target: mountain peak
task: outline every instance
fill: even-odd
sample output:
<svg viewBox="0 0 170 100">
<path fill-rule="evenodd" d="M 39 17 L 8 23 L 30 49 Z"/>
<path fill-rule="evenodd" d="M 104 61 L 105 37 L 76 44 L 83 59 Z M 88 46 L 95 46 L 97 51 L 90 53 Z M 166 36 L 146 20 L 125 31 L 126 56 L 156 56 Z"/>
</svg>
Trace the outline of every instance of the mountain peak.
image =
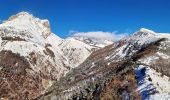
<svg viewBox="0 0 170 100">
<path fill-rule="evenodd" d="M 27 12 L 23 12 L 25 11 L 21 12 L 20 12 L 15 15 L 14 15 L 10 17 L 9 18 L 9 19 L 4 22 L 12 21 L 18 19 L 25 19 L 25 20 L 29 18 L 29 19 L 34 17 L 33 16 L 33 15 Z"/>
<path fill-rule="evenodd" d="M 145 28 L 142 28 L 138 31 L 142 32 L 147 33 L 156 33 L 153 31 Z"/>
<path fill-rule="evenodd" d="M 15 15 L 22 16 L 27 15 L 31 16 L 33 15 L 27 12 L 23 11 L 21 12 L 20 12 L 17 14 Z"/>
<path fill-rule="evenodd" d="M 27 12 L 21 12 L 17 14 L 12 16 L 6 21 L 0 25 L 0 27 L 8 27 L 12 28 L 11 27 L 15 29 L 16 30 L 26 31 L 33 34 L 37 34 L 41 35 L 45 38 L 47 38 L 51 33 L 50 25 L 48 20 L 45 19 L 44 21 L 44 19 L 42 20 L 33 16 L 33 15 Z"/>
<path fill-rule="evenodd" d="M 140 30 L 134 33 L 134 36 L 142 37 L 149 36 L 156 36 L 158 34 L 153 31 L 145 28 L 141 28 Z"/>
</svg>

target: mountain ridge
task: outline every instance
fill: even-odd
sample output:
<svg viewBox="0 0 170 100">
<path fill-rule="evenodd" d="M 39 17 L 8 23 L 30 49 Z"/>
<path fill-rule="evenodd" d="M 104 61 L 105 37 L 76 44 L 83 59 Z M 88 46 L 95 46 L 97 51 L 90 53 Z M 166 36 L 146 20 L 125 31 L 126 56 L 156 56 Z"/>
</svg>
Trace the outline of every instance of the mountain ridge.
<svg viewBox="0 0 170 100">
<path fill-rule="evenodd" d="M 56 99 L 61 99 L 65 100 L 70 99 L 105 99 L 103 100 L 112 99 L 119 99 L 124 98 L 124 94 L 125 92 L 125 97 L 129 98 L 133 98 L 132 100 L 148 98 L 156 98 L 153 96 L 161 97 L 162 93 L 168 93 L 166 92 L 161 92 L 159 89 L 160 94 L 156 92 L 158 90 L 153 90 L 148 87 L 149 88 L 146 87 L 152 84 L 152 82 L 147 84 L 142 84 L 145 86 L 141 87 L 140 87 L 139 83 L 136 83 L 135 79 L 138 80 L 138 76 L 134 74 L 136 74 L 133 68 L 137 68 L 143 64 L 137 61 L 142 58 L 136 58 L 137 55 L 144 56 L 150 54 L 149 49 L 153 44 L 155 47 L 159 47 L 159 43 L 164 42 L 169 40 L 165 39 L 168 37 L 163 37 L 158 35 L 157 33 L 153 33 L 153 31 L 144 30 L 144 32 L 142 28 L 142 31 L 140 30 L 135 33 L 131 36 L 129 38 L 123 39 L 113 44 L 102 49 L 97 50 L 97 51 L 92 53 L 83 63 L 76 68 L 71 71 L 64 77 L 58 82 L 57 82 L 51 87 L 47 90 L 45 94 L 38 98 L 36 98 L 41 100 Z M 148 53 L 144 55 L 140 55 L 140 53 L 147 51 Z M 154 89 L 160 87 L 154 84 L 153 88 Z M 149 77 L 156 78 L 151 73 L 148 74 L 152 75 Z M 167 86 L 169 86 L 170 84 L 166 81 Z M 166 94 L 165 99 L 170 95 Z M 144 61 L 144 66 L 149 67 L 148 65 L 147 64 L 146 66 Z M 149 78 L 145 78 L 146 82 L 147 82 Z M 114 93 L 112 90 L 108 89 L 110 88 L 114 89 Z M 150 94 L 146 92 L 148 88 Z M 166 60 L 161 62 L 166 63 Z M 163 86 L 159 85 L 162 89 Z M 156 80 L 154 79 L 150 79 L 154 81 Z M 132 83 L 135 86 L 131 86 Z M 165 91 L 167 89 L 165 88 L 164 88 Z M 153 48 L 150 50 L 154 50 Z M 142 77 L 146 77 L 148 76 L 144 76 Z M 140 92 L 136 92 L 136 90 L 138 91 Z M 119 84 L 116 83 L 119 82 Z"/>
</svg>

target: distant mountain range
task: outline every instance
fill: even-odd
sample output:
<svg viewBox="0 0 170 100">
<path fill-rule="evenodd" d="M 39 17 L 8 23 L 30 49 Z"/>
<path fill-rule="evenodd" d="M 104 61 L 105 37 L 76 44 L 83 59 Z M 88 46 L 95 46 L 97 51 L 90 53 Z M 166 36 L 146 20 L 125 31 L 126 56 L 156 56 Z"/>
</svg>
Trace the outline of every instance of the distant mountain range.
<svg viewBox="0 0 170 100">
<path fill-rule="evenodd" d="M 0 24 L 0 96 L 1 100 L 30 100 L 34 99 L 39 100 L 141 100 L 139 99 L 145 100 L 149 99 L 154 100 L 170 100 L 170 34 L 166 33 L 159 33 L 143 28 L 129 36 L 115 42 L 108 40 L 102 40 L 76 36 L 63 39 L 51 32 L 50 25 L 48 20 L 41 20 L 26 12 L 20 12 L 7 20 Z"/>
</svg>

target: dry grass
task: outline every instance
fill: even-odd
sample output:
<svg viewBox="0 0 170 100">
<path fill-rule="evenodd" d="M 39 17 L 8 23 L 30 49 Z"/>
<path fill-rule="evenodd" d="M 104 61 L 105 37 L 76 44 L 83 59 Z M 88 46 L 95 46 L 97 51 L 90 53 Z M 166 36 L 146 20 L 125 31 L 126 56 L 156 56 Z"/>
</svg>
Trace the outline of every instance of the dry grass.
<svg viewBox="0 0 170 100">
<path fill-rule="evenodd" d="M 112 80 L 107 83 L 106 84 L 106 85 L 103 90 L 101 96 L 101 100 L 121 100 L 122 97 L 121 96 L 123 90 L 129 91 L 127 92 L 130 93 L 130 100 L 140 100 L 139 92 L 138 94 L 136 91 L 136 83 L 135 78 L 133 73 L 129 73 L 125 76 L 126 75 L 122 76 L 113 76 Z"/>
</svg>

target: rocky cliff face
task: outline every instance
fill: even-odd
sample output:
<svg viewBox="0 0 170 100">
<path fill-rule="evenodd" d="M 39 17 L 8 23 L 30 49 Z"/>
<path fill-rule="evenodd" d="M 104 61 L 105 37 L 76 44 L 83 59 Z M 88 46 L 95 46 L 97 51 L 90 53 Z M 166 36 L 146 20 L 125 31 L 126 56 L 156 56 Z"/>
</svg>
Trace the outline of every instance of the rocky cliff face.
<svg viewBox="0 0 170 100">
<path fill-rule="evenodd" d="M 148 81 L 154 80 L 150 73 L 150 77 L 146 76 L 146 72 L 145 67 L 153 68 L 154 69 L 158 67 L 151 67 L 145 62 L 141 61 L 149 58 L 146 57 L 153 55 L 157 55 L 157 51 L 162 52 L 162 49 L 155 49 L 161 47 L 163 42 L 163 44 L 168 42 L 170 38 L 146 29 L 142 29 L 135 33 L 131 36 L 125 39 L 119 41 L 102 49 L 100 49 L 94 52 L 78 67 L 70 71 L 66 76 L 56 83 L 46 91 L 46 93 L 36 99 L 50 100 L 49 99 L 53 100 L 58 99 L 66 100 L 71 99 L 76 100 L 81 99 L 108 100 L 121 99 L 125 100 L 129 99 L 133 100 L 150 98 L 151 95 L 154 99 L 155 94 L 156 96 L 164 92 L 159 91 L 155 85 L 152 85 L 152 82 L 146 85 L 145 83 L 142 88 L 140 82 L 144 81 Z M 139 76 L 136 69 L 141 66 L 145 66 L 141 71 L 142 75 Z M 169 56 L 168 45 L 163 49 L 166 49 L 166 60 L 168 57 Z M 169 82 L 166 79 L 165 82 L 166 86 L 170 86 Z M 162 61 L 166 65 L 170 64 L 164 60 Z M 148 85 L 155 87 L 150 89 Z M 163 90 L 167 90 L 167 89 L 160 86 Z M 156 61 L 154 56 L 152 60 Z M 169 91 L 164 91 L 165 93 L 169 93 Z M 162 77 L 161 79 L 163 80 L 166 78 Z M 165 57 L 165 55 L 161 57 L 159 58 Z M 166 68 L 169 69 L 168 65 Z M 141 78 L 143 74 L 144 76 Z M 157 65 L 160 66 L 162 65 Z"/>
</svg>

